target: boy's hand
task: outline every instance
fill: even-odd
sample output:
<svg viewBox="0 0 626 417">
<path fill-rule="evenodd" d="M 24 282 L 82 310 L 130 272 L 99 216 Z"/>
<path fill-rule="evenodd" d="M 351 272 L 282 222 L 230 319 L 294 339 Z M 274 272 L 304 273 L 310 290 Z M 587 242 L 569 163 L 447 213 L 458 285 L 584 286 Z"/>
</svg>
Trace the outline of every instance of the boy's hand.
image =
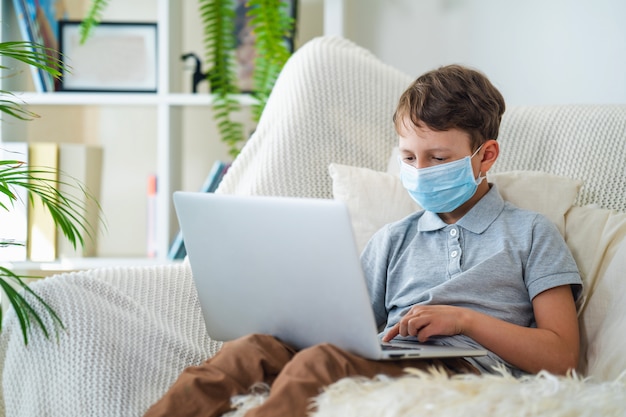
<svg viewBox="0 0 626 417">
<path fill-rule="evenodd" d="M 420 342 L 424 342 L 433 336 L 448 336 L 462 333 L 463 326 L 462 324 L 466 310 L 462 308 L 458 307 L 439 305 L 430 305 L 424 306 L 414 306 L 403 316 L 401 320 L 388 331 L 383 337 L 383 342 L 388 342 L 399 335 L 404 337 L 409 336 L 416 336 Z"/>
</svg>

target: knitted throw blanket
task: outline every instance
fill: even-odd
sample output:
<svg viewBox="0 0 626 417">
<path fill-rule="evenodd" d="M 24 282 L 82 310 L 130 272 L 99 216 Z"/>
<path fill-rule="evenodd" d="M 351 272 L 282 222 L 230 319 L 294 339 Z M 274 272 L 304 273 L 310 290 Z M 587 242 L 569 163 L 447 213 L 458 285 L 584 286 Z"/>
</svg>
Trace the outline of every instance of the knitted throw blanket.
<svg viewBox="0 0 626 417">
<path fill-rule="evenodd" d="M 66 329 L 48 341 L 39 330 L 31 334 L 28 346 L 24 346 L 17 318 L 12 308 L 7 314 L 0 337 L 0 363 L 4 364 L 2 386 L 7 416 L 35 416 L 82 417 L 139 416 L 169 388 L 185 367 L 200 363 L 217 352 L 221 343 L 211 341 L 206 332 L 189 266 L 184 263 L 166 266 L 98 269 L 58 275 L 32 284 L 32 288 L 58 312 Z"/>
</svg>

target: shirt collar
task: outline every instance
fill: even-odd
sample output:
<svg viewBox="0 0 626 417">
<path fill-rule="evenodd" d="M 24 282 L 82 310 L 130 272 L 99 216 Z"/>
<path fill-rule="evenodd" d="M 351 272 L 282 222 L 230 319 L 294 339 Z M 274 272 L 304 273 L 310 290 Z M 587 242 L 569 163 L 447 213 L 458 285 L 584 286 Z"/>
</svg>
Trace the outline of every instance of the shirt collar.
<svg viewBox="0 0 626 417">
<path fill-rule="evenodd" d="M 477 202 L 475 206 L 458 221 L 457 220 L 456 225 L 474 233 L 479 234 L 485 231 L 497 218 L 504 208 L 504 201 L 499 193 L 495 184 L 490 184 L 490 190 Z M 440 230 L 448 226 L 437 214 L 429 211 L 425 211 L 418 221 L 417 227 L 419 232 Z"/>
</svg>

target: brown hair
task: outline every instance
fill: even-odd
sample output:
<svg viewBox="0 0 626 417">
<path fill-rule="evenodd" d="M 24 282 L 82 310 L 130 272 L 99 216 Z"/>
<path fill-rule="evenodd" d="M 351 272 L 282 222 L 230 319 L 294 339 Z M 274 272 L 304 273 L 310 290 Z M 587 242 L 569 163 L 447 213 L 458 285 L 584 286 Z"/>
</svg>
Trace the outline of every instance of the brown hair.
<svg viewBox="0 0 626 417">
<path fill-rule="evenodd" d="M 505 104 L 503 96 L 481 72 L 458 65 L 449 65 L 427 72 L 415 80 L 401 96 L 393 118 L 396 130 L 426 126 L 432 130 L 443 131 L 455 128 L 468 132 L 471 138 L 471 146 L 473 150 L 489 139 L 497 139 L 502 115 L 505 109 Z"/>
</svg>

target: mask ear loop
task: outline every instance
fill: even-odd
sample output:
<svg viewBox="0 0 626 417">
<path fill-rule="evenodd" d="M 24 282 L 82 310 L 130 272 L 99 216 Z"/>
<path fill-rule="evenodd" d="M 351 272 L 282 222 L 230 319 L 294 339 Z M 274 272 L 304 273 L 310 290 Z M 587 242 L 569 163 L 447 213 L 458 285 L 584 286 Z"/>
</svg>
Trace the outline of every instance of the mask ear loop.
<svg viewBox="0 0 626 417">
<path fill-rule="evenodd" d="M 484 143 L 480 145 L 478 149 L 477 147 L 477 150 L 471 155 L 470 159 L 471 159 L 479 152 L 482 147 L 483 147 Z"/>
<path fill-rule="evenodd" d="M 481 177 L 482 171 L 479 171 L 478 177 L 475 180 L 477 185 L 479 185 L 483 182 L 482 181 L 486 179 L 486 175 Z M 483 147 L 484 143 L 480 145 L 475 152 L 471 155 L 470 160 L 479 152 L 482 147 Z"/>
</svg>

